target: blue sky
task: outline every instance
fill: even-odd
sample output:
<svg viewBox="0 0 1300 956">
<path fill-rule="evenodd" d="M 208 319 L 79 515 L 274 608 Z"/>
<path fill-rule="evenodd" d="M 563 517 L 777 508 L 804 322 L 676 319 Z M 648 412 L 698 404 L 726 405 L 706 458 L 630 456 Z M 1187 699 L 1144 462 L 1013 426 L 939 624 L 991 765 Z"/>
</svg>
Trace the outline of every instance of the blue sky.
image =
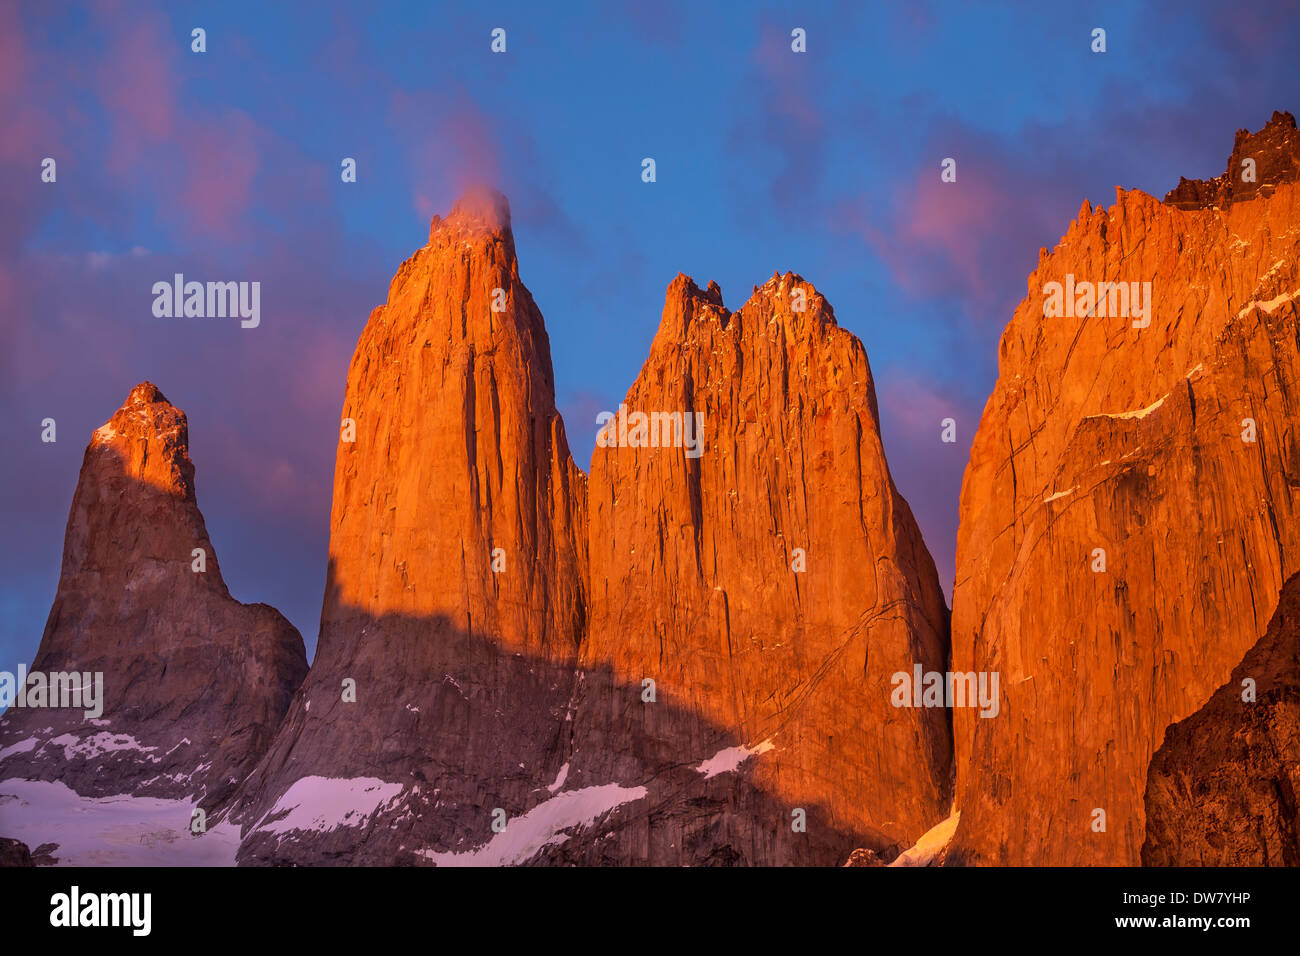
<svg viewBox="0 0 1300 956">
<path fill-rule="evenodd" d="M 426 3 L 14 4 L 0 0 L 0 435 L 7 453 L 0 465 L 0 669 L 32 658 L 56 587 L 63 532 L 85 442 L 141 379 L 153 380 L 189 417 L 199 500 L 233 594 L 280 607 L 314 647 L 324 579 L 334 447 L 347 363 L 370 309 L 382 302 L 392 274 L 470 182 L 488 181 L 510 196 L 521 274 L 545 314 L 560 405 L 579 466 L 588 467 L 598 410 L 615 407 L 639 371 L 657 326 L 666 286 L 679 271 L 719 285 L 733 310 L 775 270 L 799 272 L 830 300 L 840 323 L 863 339 L 875 374 L 887 455 L 949 590 L 960 482 L 970 441 L 995 378 L 998 339 L 1042 247 L 1055 245 L 1084 200 L 1110 205 L 1117 185 L 1163 195 L 1178 179 L 1222 173 L 1235 132 L 1300 104 L 1300 14 L 1292 4 L 636 3 Z M 261 280 L 263 327 L 154 319 L 150 287 L 178 271 L 197 277 Z M 958 420 L 958 444 L 939 443 L 939 419 Z M 940 160 L 957 158 L 958 182 L 939 183 Z M 58 183 L 40 183 L 40 160 L 57 158 Z M 358 183 L 340 183 L 342 157 L 358 160 Z M 39 422 L 56 418 L 60 441 L 42 445 Z M 191 28 L 207 30 L 207 53 L 190 52 Z M 507 53 L 490 53 L 492 28 L 507 30 Z M 1107 29 L 1107 53 L 1090 52 L 1093 28 Z M 794 27 L 807 30 L 807 53 L 789 50 Z M 641 182 L 642 158 L 656 159 L 657 182 Z"/>
</svg>

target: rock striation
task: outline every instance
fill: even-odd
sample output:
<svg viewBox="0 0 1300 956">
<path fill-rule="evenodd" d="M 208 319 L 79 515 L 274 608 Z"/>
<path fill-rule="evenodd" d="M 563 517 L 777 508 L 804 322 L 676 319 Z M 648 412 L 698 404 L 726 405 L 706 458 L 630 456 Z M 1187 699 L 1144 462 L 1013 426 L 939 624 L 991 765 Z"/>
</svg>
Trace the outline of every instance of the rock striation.
<svg viewBox="0 0 1300 956">
<path fill-rule="evenodd" d="M 695 814 L 650 814 L 623 826 L 603 844 L 608 860 L 624 855 L 667 864 L 702 863 L 721 853 L 728 861 L 761 864 L 840 863 L 857 847 L 895 853 L 947 815 L 951 800 L 951 742 L 946 709 L 893 706 L 893 675 L 946 669 L 948 614 L 933 564 L 906 503 L 893 484 L 882 447 L 872 374 L 861 342 L 837 325 L 830 303 L 799 275 L 772 276 L 737 312 L 727 310 L 716 283 L 703 290 L 681 274 L 669 286 L 659 329 L 641 373 L 624 399 L 625 413 L 695 420 L 699 442 L 693 453 L 681 442 L 597 441 L 589 487 L 590 626 L 582 657 L 584 672 L 608 666 L 627 692 L 586 697 L 577 706 L 570 780 L 634 783 L 686 765 L 697 778 L 718 767 L 714 793 L 700 793 Z M 646 802 L 673 801 L 688 780 Z M 808 831 L 792 833 L 792 815 L 803 810 Z M 642 699 L 646 680 L 654 681 L 655 702 Z"/>
<path fill-rule="evenodd" d="M 1000 673 L 1002 704 L 998 717 L 984 720 L 968 709 L 954 710 L 959 827 L 947 857 L 950 863 L 1091 865 L 1137 864 L 1146 829 L 1142 793 L 1148 765 L 1168 726 L 1197 712 L 1259 637 L 1276 606 L 1282 584 L 1300 569 L 1300 444 L 1300 185 L 1279 180 L 1252 198 L 1187 210 L 1136 191 L 1118 190 L 1115 206 L 1093 209 L 1087 201 L 1054 251 L 1042 250 L 1024 298 L 1000 340 L 998 380 L 975 437 L 961 493 L 952 633 L 953 670 Z M 1129 309 L 1116 289 L 1096 294 L 1103 283 L 1126 283 Z"/>
<path fill-rule="evenodd" d="M 659 334 L 624 411 L 654 413 L 655 438 L 624 420 L 606 426 L 590 483 L 574 464 L 555 404 L 549 346 L 541 315 L 520 278 L 506 201 L 494 192 L 472 191 L 431 228 L 429 243 L 398 269 L 385 305 L 373 311 L 350 365 L 335 477 L 329 572 L 318 655 L 273 748 L 239 792 L 230 817 L 243 827 L 241 863 L 632 864 L 836 863 L 858 846 L 893 854 L 947 815 L 951 799 L 951 741 L 944 709 L 891 706 L 894 673 L 944 669 L 948 614 L 931 560 L 884 461 L 870 370 L 861 343 L 837 326 L 828 303 L 797 275 L 774 276 L 739 313 L 726 311 L 716 284 L 702 291 L 683 275 L 670 285 Z"/>
<path fill-rule="evenodd" d="M 560 764 L 560 736 L 586 616 L 585 476 L 574 465 L 556 406 L 549 343 L 537 306 L 520 279 L 506 200 L 497 193 L 473 190 L 444 218 L 434 217 L 427 244 L 402 265 L 362 333 L 349 369 L 335 472 L 328 575 L 317 655 L 274 748 L 242 793 L 231 817 L 246 827 L 240 862 L 420 863 L 491 839 L 496 810 L 513 819 L 540 803 Z"/>
</svg>

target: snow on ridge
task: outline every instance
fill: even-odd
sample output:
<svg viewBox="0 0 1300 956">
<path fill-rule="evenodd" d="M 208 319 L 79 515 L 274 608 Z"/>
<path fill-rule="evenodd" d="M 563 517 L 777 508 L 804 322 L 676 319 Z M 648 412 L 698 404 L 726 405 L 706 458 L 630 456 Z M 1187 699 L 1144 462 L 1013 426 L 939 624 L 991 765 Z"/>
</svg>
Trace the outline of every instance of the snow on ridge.
<svg viewBox="0 0 1300 956">
<path fill-rule="evenodd" d="M 1071 494 L 1078 489 L 1078 484 L 1069 489 L 1064 491 L 1057 492 L 1043 498 L 1044 503 L 1050 502 L 1062 498 Z"/>
<path fill-rule="evenodd" d="M 325 832 L 342 826 L 355 827 L 364 825 L 370 817 L 388 806 L 402 794 L 404 787 L 399 783 L 389 783 L 373 777 L 334 778 L 312 775 L 296 780 L 252 829 L 263 832 L 284 833 L 295 830 Z M 288 814 L 279 819 L 267 821 L 278 814 Z"/>
<path fill-rule="evenodd" d="M 606 814 L 620 806 L 644 798 L 648 792 L 645 786 L 627 787 L 612 783 L 563 792 L 544 801 L 522 815 L 507 822 L 505 830 L 496 834 L 484 844 L 467 851 L 451 851 L 441 852 L 425 849 L 417 851 L 418 855 L 440 866 L 509 866 L 524 863 L 549 846 L 565 842 L 569 836 L 562 831 L 591 826 Z"/>
<path fill-rule="evenodd" d="M 1142 409 L 1128 411 L 1117 413 L 1101 413 L 1097 415 L 1084 416 L 1087 418 L 1095 418 L 1104 417 L 1114 419 L 1140 419 L 1144 418 L 1159 408 L 1168 397 L 1168 392 L 1152 404 Z"/>
<path fill-rule="evenodd" d="M 546 788 L 552 793 L 554 793 L 560 789 L 566 780 L 571 765 L 567 761 L 560 769 L 554 782 Z"/>
<path fill-rule="evenodd" d="M 1238 319 L 1244 318 L 1253 308 L 1258 308 L 1266 313 L 1271 315 L 1274 310 L 1287 302 L 1300 297 L 1300 289 L 1287 293 L 1283 293 L 1268 301 L 1252 300 L 1243 307 L 1237 314 Z"/>
<path fill-rule="evenodd" d="M 0 762 L 8 757 L 15 754 L 27 753 L 36 748 L 39 742 L 39 738 L 35 737 L 30 737 L 10 746 L 0 750 Z"/>
<path fill-rule="evenodd" d="M 97 429 L 93 434 L 93 440 L 99 442 L 106 442 L 116 437 L 118 433 L 113 427 L 111 421 Z"/>
<path fill-rule="evenodd" d="M 733 772 L 737 770 L 743 762 L 751 758 L 775 749 L 775 746 L 769 738 L 750 748 L 739 746 L 724 749 L 694 768 L 707 779 L 722 773 Z"/>
<path fill-rule="evenodd" d="M 929 866 L 935 858 L 951 841 L 956 831 L 961 815 L 960 811 L 956 811 L 944 820 L 937 824 L 919 838 L 914 846 L 903 853 L 888 865 L 892 867 L 920 867 Z"/>
<path fill-rule="evenodd" d="M 82 738 L 70 732 L 50 739 L 45 746 L 54 746 L 63 747 L 64 759 L 70 761 L 76 757 L 91 759 L 107 753 L 129 751 L 138 752 L 152 762 L 160 762 L 161 758 L 148 755 L 159 748 L 144 746 L 132 735 L 102 732 Z"/>
</svg>

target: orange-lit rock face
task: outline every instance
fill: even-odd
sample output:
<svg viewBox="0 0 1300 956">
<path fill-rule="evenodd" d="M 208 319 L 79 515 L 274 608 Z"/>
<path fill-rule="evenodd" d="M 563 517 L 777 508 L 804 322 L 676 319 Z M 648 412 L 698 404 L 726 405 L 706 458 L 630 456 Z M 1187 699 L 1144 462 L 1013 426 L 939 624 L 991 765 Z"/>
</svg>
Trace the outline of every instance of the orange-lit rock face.
<svg viewBox="0 0 1300 956">
<path fill-rule="evenodd" d="M 820 808 L 819 825 L 907 845 L 949 811 L 950 740 L 943 709 L 894 708 L 890 703 L 893 673 L 945 669 L 948 615 L 933 566 L 908 507 L 892 484 L 880 440 L 871 372 L 861 342 L 836 325 L 831 308 L 809 283 L 789 274 L 769 280 L 737 313 L 726 310 L 716 285 L 703 292 L 683 275 L 670 285 L 659 331 L 643 370 L 624 401 L 629 411 L 702 414 L 703 453 L 693 459 L 682 447 L 597 447 L 590 484 L 591 623 L 583 664 L 608 665 L 632 689 L 654 679 L 657 703 L 643 703 L 634 691 L 611 715 L 591 705 L 578 711 L 576 774 L 611 774 L 628 781 L 649 762 L 696 764 L 732 745 L 761 751 L 745 764 L 745 780 L 779 800 L 784 808 Z M 813 862 L 814 851 L 796 845 L 755 851 L 749 862 Z M 680 844 L 649 834 L 649 844 L 662 862 L 692 862 Z M 762 831 L 789 830 L 790 820 L 755 817 L 745 822 L 752 843 Z"/>
<path fill-rule="evenodd" d="M 199 795 L 210 805 L 232 789 L 263 753 L 307 669 L 302 637 L 277 611 L 263 604 L 243 605 L 229 595 L 197 504 L 186 417 L 149 382 L 134 387 L 123 407 L 91 437 L 68 520 L 59 586 L 32 670 L 43 672 L 103 672 L 103 714 L 91 720 L 82 709 L 9 709 L 0 721 L 0 750 L 33 737 L 38 743 L 0 763 L 0 777 L 56 779 L 86 794 Z M 202 551 L 202 571 L 195 571 L 195 549 Z"/>
<path fill-rule="evenodd" d="M 371 314 L 349 368 L 335 474 L 328 574 L 317 657 L 273 753 L 249 786 L 236 816 L 255 824 L 294 783 L 306 776 L 379 778 L 404 790 L 401 806 L 376 834 L 344 826 L 311 843 L 255 831 L 245 845 L 245 858 L 418 863 L 417 850 L 449 850 L 486 841 L 494 807 L 515 816 L 536 803 L 561 762 L 558 742 L 585 618 L 585 478 L 572 462 L 554 397 L 549 345 L 540 314 L 520 280 L 504 197 L 485 193 L 462 200 L 446 219 L 434 219 L 428 244 L 403 264 L 390 285 L 388 301 Z M 344 681 L 355 682 L 355 700 L 344 700 Z"/>
<path fill-rule="evenodd" d="M 429 244 L 403 265 L 363 333 L 351 366 L 342 415 L 357 441 L 341 443 L 336 466 L 330 565 L 318 655 L 273 750 L 241 791 L 233 817 L 245 825 L 244 862 L 836 863 L 862 844 L 886 850 L 911 840 L 949 812 L 951 749 L 943 710 L 895 708 L 889 702 L 894 672 L 943 669 L 947 615 L 931 560 L 883 462 L 867 356 L 811 286 L 792 276 L 772 280 L 741 313 L 727 313 L 715 286 L 703 293 L 682 276 L 670 288 L 663 326 L 628 403 L 632 412 L 703 413 L 703 453 L 679 445 L 598 450 L 590 522 L 587 481 L 572 463 L 554 402 L 549 351 L 540 315 L 520 280 L 503 198 L 488 195 L 433 223 Z M 319 832 L 285 831 L 281 811 L 312 788 L 376 786 L 385 799 L 374 815 Z M 787 302 L 797 286 L 807 298 L 804 312 Z M 643 698 L 645 677 L 658 684 L 654 702 Z M 491 828 L 497 810 L 510 822 L 503 834 Z M 796 809 L 807 817 L 807 831 L 793 827 Z"/>
<path fill-rule="evenodd" d="M 504 197 L 483 193 L 461 201 L 446 220 L 434 219 L 428 244 L 402 265 L 390 286 L 387 304 L 373 311 L 351 362 L 342 417 L 355 423 L 356 442 L 339 444 L 331 525 L 330 555 L 334 570 L 323 619 L 322 646 L 327 648 L 361 616 L 398 613 L 415 616 L 444 615 L 468 632 L 479 631 L 516 650 L 564 659 L 575 655 L 582 622 L 585 478 L 571 461 L 562 421 L 555 409 L 550 349 L 541 315 L 520 279 Z"/>
<path fill-rule="evenodd" d="M 1017 864 L 1136 864 L 1144 830 L 1142 791 L 1147 765 L 1167 726 L 1199 708 L 1263 631 L 1284 580 L 1300 568 L 1295 489 L 1300 485 L 1297 320 L 1300 292 L 1300 187 L 1283 183 L 1258 198 L 1221 209 L 1180 210 L 1139 192 L 1121 192 L 1111 209 L 1084 208 L 1054 251 L 1044 252 L 1001 342 L 999 379 L 975 438 L 961 496 L 952 633 L 954 670 L 1000 671 L 1002 711 L 995 720 L 954 713 L 960 827 L 949 860 Z M 1070 275 L 1077 282 L 1151 282 L 1149 326 L 1132 317 L 1044 316 L 1044 289 Z M 1105 832 L 1094 831 L 1097 810 L 1105 812 Z"/>
</svg>

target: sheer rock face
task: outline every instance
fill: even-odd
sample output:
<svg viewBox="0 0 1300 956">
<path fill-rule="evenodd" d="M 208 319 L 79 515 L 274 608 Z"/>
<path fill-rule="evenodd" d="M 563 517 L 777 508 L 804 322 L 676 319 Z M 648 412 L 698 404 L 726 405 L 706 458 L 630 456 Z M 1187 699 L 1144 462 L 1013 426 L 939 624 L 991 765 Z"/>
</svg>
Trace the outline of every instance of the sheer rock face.
<svg viewBox="0 0 1300 956">
<path fill-rule="evenodd" d="M 1297 809 L 1300 790 L 1300 575 L 1289 579 L 1267 630 L 1236 667 L 1228 680 L 1197 713 L 1170 727 L 1148 770 L 1145 798 L 1146 835 L 1141 854 L 1143 866 L 1300 866 L 1300 828 Z"/>
<path fill-rule="evenodd" d="M 1164 202 L 1182 209 L 1226 208 L 1233 203 L 1253 199 L 1257 195 L 1270 196 L 1278 184 L 1296 182 L 1300 177 L 1300 137 L 1294 116 L 1288 112 L 1275 111 L 1269 122 L 1256 134 L 1244 129 L 1238 130 L 1225 173 L 1210 180 L 1189 180 L 1182 177 L 1178 186 L 1166 195 Z M 1248 159 L 1255 161 L 1252 172 L 1242 165 Z"/>
<path fill-rule="evenodd" d="M 1267 196 L 1217 209 L 1183 211 L 1139 192 L 1123 192 L 1109 210 L 1084 207 L 1054 251 L 1043 250 L 1024 299 L 1001 339 L 999 377 L 975 438 L 961 494 L 952 636 L 954 670 L 1000 672 L 1001 712 L 991 720 L 954 710 L 959 827 L 949 861 L 1008 864 L 1137 864 L 1145 830 L 1142 790 L 1148 764 L 1167 727 L 1199 709 L 1264 630 L 1283 582 L 1300 569 L 1300 524 L 1296 511 L 1300 474 L 1300 401 L 1297 308 L 1300 302 L 1300 186 L 1281 183 Z M 1133 316 L 1045 317 L 1048 282 L 1151 282 L 1150 325 Z"/>
<path fill-rule="evenodd" d="M 906 503 L 893 485 L 882 450 L 871 370 L 860 341 L 837 326 L 831 308 L 809 283 L 788 273 L 771 278 L 737 313 L 726 310 L 716 284 L 701 292 L 685 275 L 671 283 L 652 352 L 625 400 L 626 413 L 702 415 L 699 457 L 682 447 L 633 447 L 620 443 L 616 420 L 597 442 L 590 485 L 591 622 L 582 660 L 586 673 L 607 668 L 617 688 L 592 692 L 590 675 L 579 689 L 570 781 L 640 783 L 669 767 L 685 768 L 672 787 L 651 785 L 647 811 L 600 843 L 607 861 L 630 857 L 656 863 L 840 863 L 863 843 L 882 852 L 910 843 L 950 810 L 951 746 L 945 710 L 891 706 L 893 674 L 945 670 L 948 615 L 934 567 Z M 792 813 L 807 812 L 808 832 L 792 833 Z M 655 702 L 644 701 L 645 680 L 654 680 Z M 695 798 L 689 812 L 680 806 L 683 792 Z"/>
<path fill-rule="evenodd" d="M 232 817 L 246 826 L 241 862 L 411 863 L 485 842 L 497 807 L 514 819 L 543 798 L 559 763 L 558 742 L 585 620 L 585 478 L 572 461 L 556 408 L 549 345 L 540 313 L 519 277 L 506 200 L 493 192 L 464 198 L 446 219 L 434 218 L 427 245 L 403 264 L 390 285 L 387 303 L 373 311 L 349 367 L 335 477 L 328 576 L 317 657 L 273 750 L 243 790 Z M 344 821 L 298 826 L 313 800 L 338 790 L 367 808 Z M 355 685 L 355 702 L 345 700 L 347 682 Z"/>
<path fill-rule="evenodd" d="M 860 342 L 836 327 L 829 306 L 799 277 L 775 278 L 739 313 L 726 312 L 716 285 L 703 293 L 683 276 L 671 284 L 661 332 L 628 401 L 633 410 L 703 413 L 703 455 L 682 446 L 597 449 L 594 508 L 588 521 L 588 481 L 572 462 L 554 401 L 549 349 L 540 314 L 519 279 L 504 200 L 494 194 L 462 202 L 394 278 L 387 304 L 373 313 L 352 362 L 342 417 L 355 423 L 356 443 L 341 442 L 336 469 L 330 567 L 318 656 L 275 745 L 242 790 L 231 816 L 245 827 L 240 862 L 518 864 L 841 862 L 858 845 L 889 852 L 947 814 L 951 795 L 951 743 L 943 710 L 890 706 L 893 673 L 942 669 L 947 651 L 947 614 L 931 559 L 883 461 L 870 373 Z M 645 677 L 657 681 L 654 703 L 643 699 Z M 794 288 L 806 295 L 806 311 L 791 310 Z"/>
<path fill-rule="evenodd" d="M 11 707 L 0 720 L 0 777 L 59 781 L 85 795 L 130 794 L 169 797 L 192 796 L 211 806 L 232 790 L 265 751 L 307 669 L 303 639 L 282 615 L 265 604 L 243 605 L 230 596 L 197 504 L 186 417 L 150 383 L 135 386 L 123 407 L 95 433 L 86 451 L 68 523 L 58 589 L 31 672 L 102 674 L 102 714 L 87 716 L 87 707 Z M 194 549 L 202 549 L 205 570 L 196 573 Z"/>
</svg>

